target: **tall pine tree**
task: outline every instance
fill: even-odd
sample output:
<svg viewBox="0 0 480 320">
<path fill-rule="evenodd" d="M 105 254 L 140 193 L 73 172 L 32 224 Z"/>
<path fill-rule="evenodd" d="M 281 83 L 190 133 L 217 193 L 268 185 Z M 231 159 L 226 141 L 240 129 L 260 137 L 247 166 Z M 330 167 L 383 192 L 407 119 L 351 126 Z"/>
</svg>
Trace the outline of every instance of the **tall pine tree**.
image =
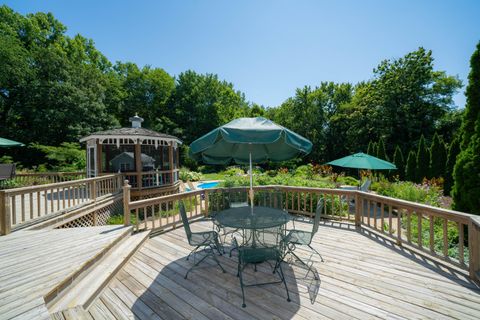
<svg viewBox="0 0 480 320">
<path fill-rule="evenodd" d="M 451 143 L 448 150 L 448 154 L 444 180 L 445 178 L 444 185 L 444 194 L 446 195 L 450 195 L 452 187 L 453 187 L 453 172 L 456 160 L 457 157 L 460 152 L 460 140 L 459 136 L 456 136 Z"/>
<path fill-rule="evenodd" d="M 430 156 L 430 154 L 428 148 L 427 148 L 424 136 L 422 135 L 420 139 L 417 152 L 416 165 L 416 176 L 415 181 L 418 183 L 422 182 L 423 178 L 429 176 Z"/>
<path fill-rule="evenodd" d="M 454 172 L 454 185 L 452 194 L 454 202 L 454 209 L 476 214 L 480 214 L 480 134 L 480 42 L 479 42 L 471 58 L 470 63 L 471 70 L 469 76 L 469 83 L 466 89 L 466 101 L 465 114 L 461 130 L 462 137 L 461 152 L 457 157 Z"/>
<path fill-rule="evenodd" d="M 370 141 L 367 148 L 367 154 L 371 155 L 376 156 L 376 144 L 377 143 Z"/>
<path fill-rule="evenodd" d="M 381 159 L 383 160 L 387 160 L 388 162 L 388 157 L 386 153 L 385 143 L 383 139 L 384 138 L 381 138 L 378 143 L 377 148 L 376 157 Z"/>
<path fill-rule="evenodd" d="M 398 175 L 400 180 L 404 180 L 405 174 L 405 167 L 403 155 L 401 150 L 399 146 L 397 145 L 394 152 L 393 161 L 397 168 L 397 170 L 393 172 L 394 175 Z"/>
<path fill-rule="evenodd" d="M 447 152 L 445 144 L 438 134 L 436 132 L 432 141 L 430 152 L 430 171 L 429 178 L 434 178 L 445 177 L 445 171 L 447 159 Z"/>
<path fill-rule="evenodd" d="M 415 152 L 416 151 L 411 150 L 409 153 L 407 160 L 405 171 L 405 178 L 408 182 L 409 181 L 415 182 L 416 180 L 417 156 Z"/>
</svg>

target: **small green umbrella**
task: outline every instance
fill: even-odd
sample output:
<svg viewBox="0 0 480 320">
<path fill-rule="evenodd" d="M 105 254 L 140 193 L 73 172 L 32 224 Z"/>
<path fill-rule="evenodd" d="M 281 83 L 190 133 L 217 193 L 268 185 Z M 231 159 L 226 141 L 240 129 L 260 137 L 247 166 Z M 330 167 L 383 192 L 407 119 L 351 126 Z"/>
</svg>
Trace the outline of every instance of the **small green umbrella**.
<svg viewBox="0 0 480 320">
<path fill-rule="evenodd" d="M 213 130 L 191 143 L 189 151 L 189 156 L 195 160 L 210 164 L 227 164 L 233 161 L 239 164 L 250 164 L 250 193 L 252 199 L 253 189 L 252 163 L 262 163 L 270 160 L 276 162 L 289 160 L 299 156 L 307 155 L 312 150 L 312 143 L 308 140 L 292 131 L 269 120 L 261 117 L 255 118 L 242 118 L 236 119 L 220 127 Z"/>
<path fill-rule="evenodd" d="M 22 143 L 7 139 L 3 138 L 0 137 L 0 147 L 9 147 L 24 146 L 24 144 Z"/>
<path fill-rule="evenodd" d="M 384 160 L 375 157 L 364 153 L 357 153 L 352 155 L 341 158 L 327 163 L 328 164 L 342 167 L 351 168 L 361 169 L 378 170 L 393 170 L 397 169 L 394 164 Z"/>
</svg>

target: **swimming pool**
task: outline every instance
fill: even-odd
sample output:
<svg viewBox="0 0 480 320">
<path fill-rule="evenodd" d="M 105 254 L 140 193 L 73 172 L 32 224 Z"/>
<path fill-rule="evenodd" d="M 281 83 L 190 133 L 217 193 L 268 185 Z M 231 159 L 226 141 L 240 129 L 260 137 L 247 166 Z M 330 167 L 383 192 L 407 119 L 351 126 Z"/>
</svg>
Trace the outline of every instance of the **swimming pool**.
<svg viewBox="0 0 480 320">
<path fill-rule="evenodd" d="M 219 184 L 220 183 L 216 181 L 214 182 L 208 182 L 202 183 L 198 185 L 197 184 L 197 188 L 204 189 L 214 188 L 218 186 Z"/>
</svg>

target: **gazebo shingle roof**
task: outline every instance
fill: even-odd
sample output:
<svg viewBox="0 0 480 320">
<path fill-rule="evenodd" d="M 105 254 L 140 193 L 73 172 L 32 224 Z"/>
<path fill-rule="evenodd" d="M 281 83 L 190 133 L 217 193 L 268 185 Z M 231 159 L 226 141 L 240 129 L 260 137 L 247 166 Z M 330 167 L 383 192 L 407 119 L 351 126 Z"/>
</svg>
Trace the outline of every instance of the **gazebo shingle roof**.
<svg viewBox="0 0 480 320">
<path fill-rule="evenodd" d="M 181 141 L 180 139 L 174 136 L 158 132 L 140 127 L 138 128 L 131 128 L 123 127 L 125 128 L 120 128 L 103 131 L 94 132 L 88 136 L 145 136 L 158 138 L 162 138 L 176 140 Z M 81 139 L 81 141 L 86 140 L 87 136 Z"/>
</svg>

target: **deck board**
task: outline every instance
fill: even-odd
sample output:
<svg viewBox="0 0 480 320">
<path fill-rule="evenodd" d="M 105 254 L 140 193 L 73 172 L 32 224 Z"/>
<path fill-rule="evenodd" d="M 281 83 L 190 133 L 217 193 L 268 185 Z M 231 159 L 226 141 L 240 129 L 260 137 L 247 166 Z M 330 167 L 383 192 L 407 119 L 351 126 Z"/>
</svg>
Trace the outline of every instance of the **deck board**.
<svg viewBox="0 0 480 320">
<path fill-rule="evenodd" d="M 212 260 L 207 259 L 202 268 L 194 269 L 186 281 L 183 276 L 193 261 L 184 260 L 191 249 L 188 245 L 183 228 L 176 229 L 149 239 L 116 276 L 92 306 L 90 313 L 94 319 L 102 319 L 102 313 L 107 310 L 117 318 L 128 314 L 128 309 L 137 319 L 148 319 L 155 316 L 161 319 L 195 318 L 200 319 L 335 319 L 477 319 L 480 314 L 480 289 L 460 271 L 444 267 L 417 254 L 366 232 L 359 232 L 350 224 L 325 222 L 321 226 L 312 244 L 322 255 L 325 261 L 314 263 L 320 279 L 316 280 L 295 262 L 283 264 L 292 301 L 287 303 L 285 289 L 281 284 L 246 288 L 247 308 L 241 308 L 241 292 L 236 272 L 237 261 L 235 254 L 231 258 L 226 255 L 218 258 L 228 273 L 222 273 Z M 256 273 L 249 266 L 246 270 L 247 281 L 273 276 L 268 265 L 259 265 Z M 194 222 L 192 226 L 193 231 L 211 230 L 211 222 Z M 297 250 L 302 257 L 307 257 L 307 251 Z"/>
<path fill-rule="evenodd" d="M 0 319 L 39 319 L 50 318 L 43 298 L 50 290 L 76 271 L 80 269 L 82 265 L 106 248 L 127 231 L 124 227 L 114 226 L 45 230 L 22 230 L 0 238 Z"/>
</svg>

